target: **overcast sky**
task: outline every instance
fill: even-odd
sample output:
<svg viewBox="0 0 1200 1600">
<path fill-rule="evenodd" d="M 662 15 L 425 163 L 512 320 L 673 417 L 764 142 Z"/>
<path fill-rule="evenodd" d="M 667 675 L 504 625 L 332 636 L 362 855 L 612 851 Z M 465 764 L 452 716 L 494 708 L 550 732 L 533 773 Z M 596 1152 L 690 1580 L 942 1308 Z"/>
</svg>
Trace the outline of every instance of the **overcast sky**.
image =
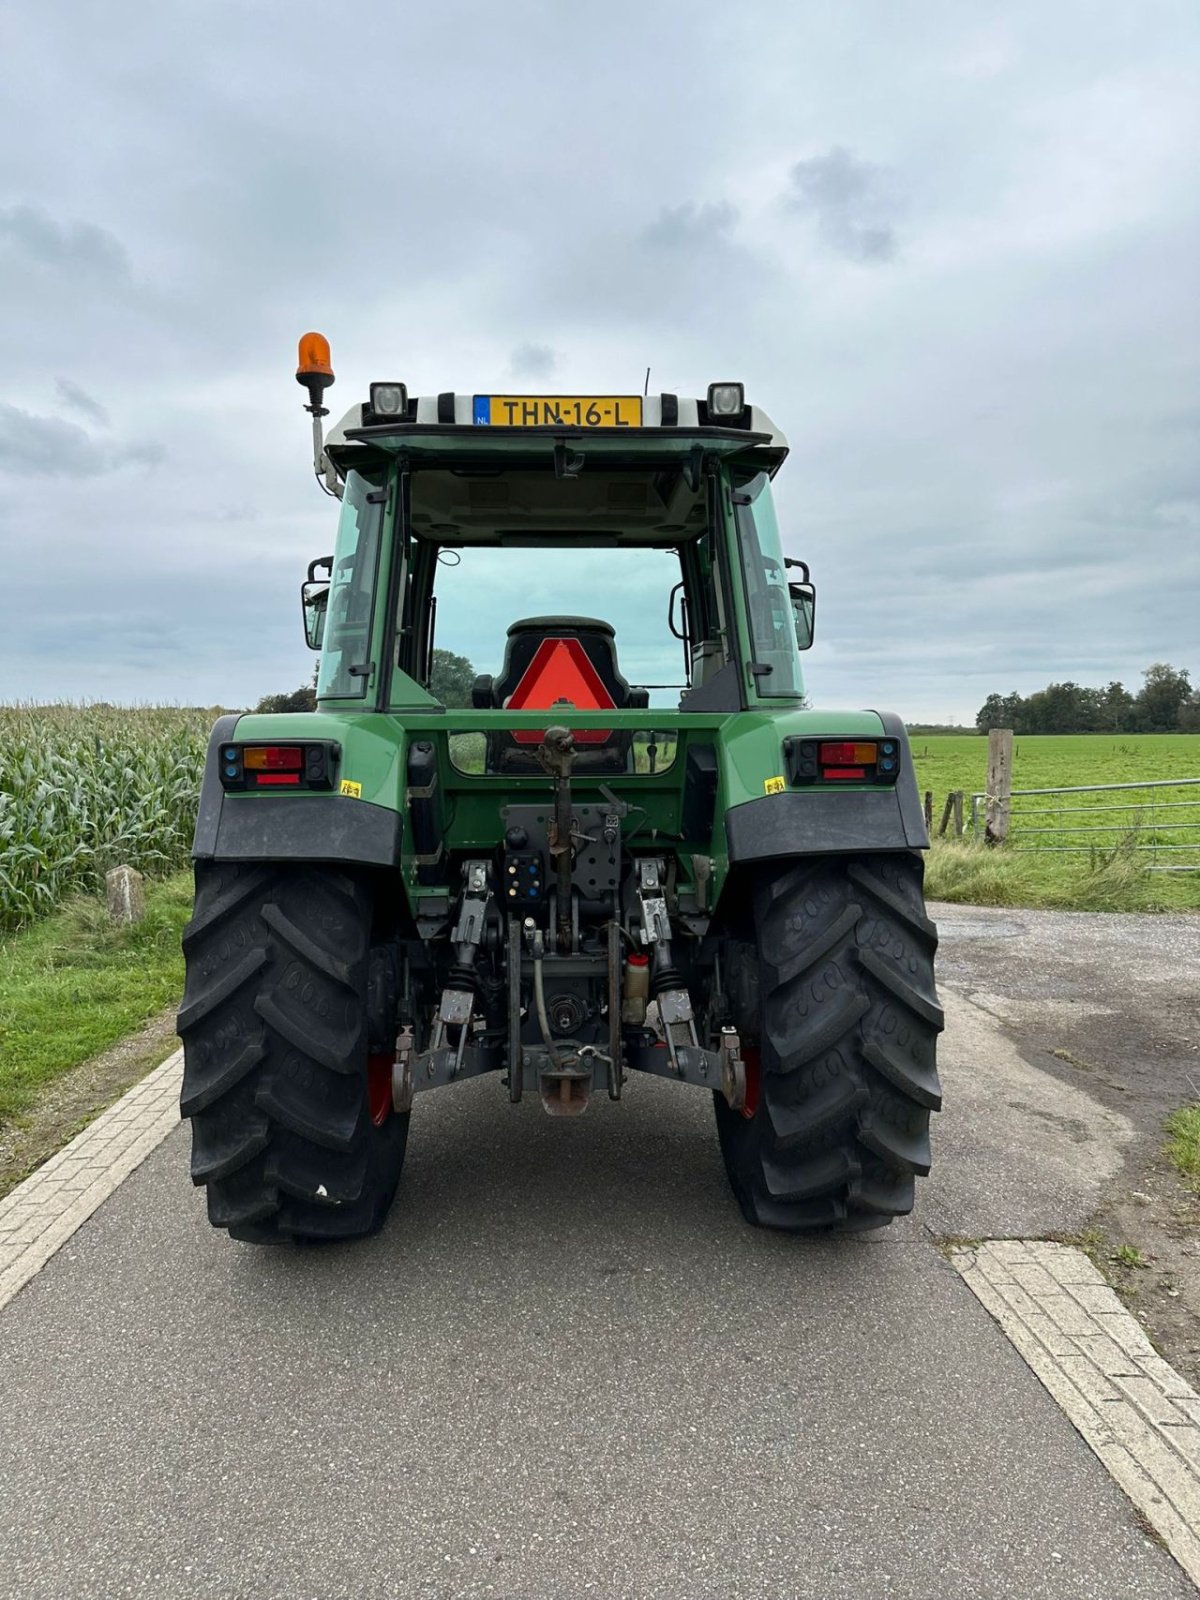
<svg viewBox="0 0 1200 1600">
<path fill-rule="evenodd" d="M 638 392 L 648 364 L 654 388 L 701 395 L 713 378 L 740 377 L 792 440 L 777 491 L 788 550 L 810 560 L 819 586 L 819 642 L 805 663 L 817 704 L 891 706 L 911 719 L 971 719 L 986 694 L 1063 679 L 1136 682 L 1155 659 L 1200 670 L 1200 11 L 1193 0 L 997 3 L 949 0 L 444 1 L 347 8 L 298 0 L 173 0 L 168 4 L 63 2 L 7 8 L 0 172 L 0 537 L 7 588 L 0 642 L 0 697 L 243 704 L 308 677 L 295 593 L 308 558 L 330 547 L 332 505 L 312 484 L 294 341 L 311 326 L 332 339 L 338 413 L 378 378 L 404 378 L 412 391 Z M 440 643 L 470 646 L 443 616 Z"/>
</svg>

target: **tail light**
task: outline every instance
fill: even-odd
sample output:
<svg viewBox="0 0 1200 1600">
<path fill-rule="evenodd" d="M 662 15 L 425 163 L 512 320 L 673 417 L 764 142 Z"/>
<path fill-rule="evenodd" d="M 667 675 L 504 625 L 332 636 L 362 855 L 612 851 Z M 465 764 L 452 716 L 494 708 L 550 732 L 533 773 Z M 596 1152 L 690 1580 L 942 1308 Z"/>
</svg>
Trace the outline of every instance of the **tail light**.
<svg viewBox="0 0 1200 1600">
<path fill-rule="evenodd" d="M 784 741 L 784 753 L 790 784 L 798 786 L 843 782 L 848 783 L 889 786 L 895 784 L 899 775 L 901 752 L 899 741 L 892 738 L 872 740 L 833 740 L 790 737 Z"/>
<path fill-rule="evenodd" d="M 222 786 L 227 790 L 278 789 L 331 790 L 340 746 L 332 741 L 298 743 L 228 743 L 221 746 L 219 752 L 219 775 Z"/>
</svg>

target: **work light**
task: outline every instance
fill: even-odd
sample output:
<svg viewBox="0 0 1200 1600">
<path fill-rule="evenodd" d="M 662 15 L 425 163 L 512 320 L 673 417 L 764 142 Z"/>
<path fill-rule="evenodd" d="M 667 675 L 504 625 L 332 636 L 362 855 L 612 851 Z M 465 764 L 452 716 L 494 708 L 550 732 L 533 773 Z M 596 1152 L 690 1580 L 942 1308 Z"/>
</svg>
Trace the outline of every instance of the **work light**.
<svg viewBox="0 0 1200 1600">
<path fill-rule="evenodd" d="M 743 383 L 716 383 L 709 386 L 707 393 L 707 407 L 710 420 L 718 418 L 740 418 L 745 408 L 744 387 Z"/>
<path fill-rule="evenodd" d="M 405 384 L 395 383 L 371 383 L 370 388 L 370 398 L 369 407 L 372 413 L 381 416 L 402 416 L 407 408 L 407 392 Z"/>
</svg>

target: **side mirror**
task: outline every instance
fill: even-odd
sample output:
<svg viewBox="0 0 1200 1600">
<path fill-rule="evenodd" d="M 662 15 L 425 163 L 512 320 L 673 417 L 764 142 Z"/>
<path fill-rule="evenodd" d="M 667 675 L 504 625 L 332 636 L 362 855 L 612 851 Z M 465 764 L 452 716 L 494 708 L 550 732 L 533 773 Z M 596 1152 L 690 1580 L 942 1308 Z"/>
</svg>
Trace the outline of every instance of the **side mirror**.
<svg viewBox="0 0 1200 1600">
<path fill-rule="evenodd" d="M 334 557 L 330 555 L 316 558 L 309 563 L 307 571 L 307 580 L 302 586 L 301 598 L 306 641 L 309 649 L 320 650 L 322 646 Z M 324 580 L 318 580 L 317 573 L 324 568 Z"/>
<path fill-rule="evenodd" d="M 319 581 L 306 581 L 302 586 L 301 594 L 306 642 L 310 649 L 319 651 L 322 647 L 330 587 L 329 580 Z"/>
<path fill-rule="evenodd" d="M 815 606 L 816 600 L 815 587 L 810 581 L 792 581 L 787 585 L 791 601 L 797 646 L 801 650 L 806 650 L 813 645 L 815 630 Z"/>
</svg>

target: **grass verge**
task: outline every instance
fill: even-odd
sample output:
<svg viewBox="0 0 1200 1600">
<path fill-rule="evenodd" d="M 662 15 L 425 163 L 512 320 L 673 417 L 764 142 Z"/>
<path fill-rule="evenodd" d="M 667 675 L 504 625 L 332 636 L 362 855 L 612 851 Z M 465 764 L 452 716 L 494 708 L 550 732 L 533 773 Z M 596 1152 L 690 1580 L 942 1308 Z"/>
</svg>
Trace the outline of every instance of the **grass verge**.
<svg viewBox="0 0 1200 1600">
<path fill-rule="evenodd" d="M 190 873 L 146 884 L 146 916 L 141 923 L 126 928 L 111 924 L 103 900 L 79 898 L 27 930 L 0 939 L 0 1122 L 21 1118 L 50 1083 L 134 1031 L 180 997 L 184 978 L 179 936 L 191 910 L 192 889 Z"/>
<path fill-rule="evenodd" d="M 1168 1158 L 1176 1168 L 1190 1188 L 1200 1193 L 1200 1104 L 1194 1104 L 1177 1110 L 1167 1119 L 1166 1128 L 1169 1138 L 1165 1150 Z"/>
<path fill-rule="evenodd" d="M 1137 854 L 1126 848 L 1098 854 L 1089 860 L 1067 859 L 1033 851 L 1023 852 L 966 841 L 937 839 L 927 857 L 925 889 L 928 898 L 957 903 L 1002 907 L 1113 912 L 1140 912 L 1200 910 L 1200 873 L 1156 873 L 1149 871 Z"/>
</svg>

